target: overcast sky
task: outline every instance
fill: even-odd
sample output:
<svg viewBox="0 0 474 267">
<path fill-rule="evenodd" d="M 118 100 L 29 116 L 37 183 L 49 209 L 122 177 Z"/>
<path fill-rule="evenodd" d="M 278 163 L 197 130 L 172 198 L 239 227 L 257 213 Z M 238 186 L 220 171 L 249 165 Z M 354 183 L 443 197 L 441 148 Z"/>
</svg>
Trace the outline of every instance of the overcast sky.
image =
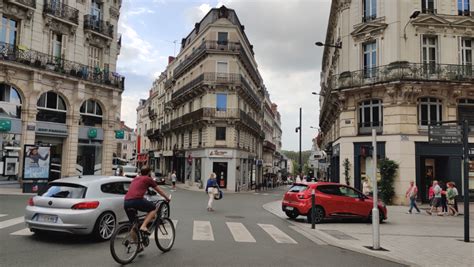
<svg viewBox="0 0 474 267">
<path fill-rule="evenodd" d="M 283 150 L 298 150 L 298 136 L 294 129 L 298 126 L 298 117 L 299 107 L 303 107 L 303 151 L 311 148 L 311 139 L 315 137 L 317 131 L 309 126 L 317 127 L 319 110 L 318 97 L 311 94 L 312 91 L 319 91 L 319 79 L 321 64 L 322 48 L 314 46 L 315 41 L 324 41 L 331 0 L 164 0 L 123 0 L 118 32 L 122 34 L 122 47 L 118 62 L 118 72 L 126 76 L 126 86 L 122 100 L 122 118 L 129 127 L 136 128 L 136 109 L 140 98 L 146 99 L 153 81 L 166 67 L 168 57 L 178 53 L 181 39 L 186 36 L 211 8 L 223 5 L 235 10 L 254 49 L 256 60 L 264 82 L 270 94 L 271 101 L 277 104 L 282 118 Z"/>
</svg>

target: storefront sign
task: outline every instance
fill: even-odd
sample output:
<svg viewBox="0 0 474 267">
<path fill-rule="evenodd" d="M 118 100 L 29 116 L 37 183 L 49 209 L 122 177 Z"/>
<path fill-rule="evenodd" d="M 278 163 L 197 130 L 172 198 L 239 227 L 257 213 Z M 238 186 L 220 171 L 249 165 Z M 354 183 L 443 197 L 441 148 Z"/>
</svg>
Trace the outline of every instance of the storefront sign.
<svg viewBox="0 0 474 267">
<path fill-rule="evenodd" d="M 91 139 L 93 139 L 97 137 L 97 129 L 95 128 L 90 128 L 88 132 L 88 137 Z"/>
<path fill-rule="evenodd" d="M 432 144 L 462 144 L 462 130 L 461 126 L 457 125 L 430 125 L 429 128 L 429 143 Z"/>
<path fill-rule="evenodd" d="M 68 135 L 67 126 L 64 124 L 53 123 L 43 122 L 37 122 L 36 129 L 36 133 L 41 135 L 56 136 L 66 136 Z"/>
<path fill-rule="evenodd" d="M 216 149 L 212 150 L 209 150 L 208 153 L 209 157 L 220 158 L 231 158 L 232 156 L 232 151 L 230 150 L 225 150 Z"/>
<path fill-rule="evenodd" d="M 36 126 L 34 125 L 27 125 L 27 131 L 35 131 L 36 130 Z"/>
<path fill-rule="evenodd" d="M 23 179 L 49 179 L 50 161 L 50 146 L 45 146 L 25 145 L 24 150 L 24 158 L 23 175 Z"/>
<path fill-rule="evenodd" d="M 11 130 L 11 126 L 12 124 L 10 119 L 5 119 L 1 118 L 0 121 L 0 132 L 7 132 Z"/>
<path fill-rule="evenodd" d="M 124 135 L 124 130 L 116 130 L 115 133 L 115 138 L 118 139 L 124 139 L 125 133 Z"/>
</svg>

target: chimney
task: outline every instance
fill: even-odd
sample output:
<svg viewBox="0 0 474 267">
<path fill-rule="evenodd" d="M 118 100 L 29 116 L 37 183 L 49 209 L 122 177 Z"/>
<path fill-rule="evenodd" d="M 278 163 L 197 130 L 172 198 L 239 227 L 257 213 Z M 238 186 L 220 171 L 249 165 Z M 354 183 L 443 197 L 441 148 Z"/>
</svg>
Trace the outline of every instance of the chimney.
<svg viewBox="0 0 474 267">
<path fill-rule="evenodd" d="M 168 59 L 168 64 L 171 64 L 175 59 L 175 57 L 171 56 L 169 56 Z"/>
</svg>

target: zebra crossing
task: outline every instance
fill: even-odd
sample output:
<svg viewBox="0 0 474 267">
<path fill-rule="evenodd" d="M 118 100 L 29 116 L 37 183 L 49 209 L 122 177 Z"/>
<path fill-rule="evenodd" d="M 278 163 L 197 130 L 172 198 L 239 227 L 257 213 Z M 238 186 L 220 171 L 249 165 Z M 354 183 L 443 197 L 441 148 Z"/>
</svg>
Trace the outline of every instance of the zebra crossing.
<svg viewBox="0 0 474 267">
<path fill-rule="evenodd" d="M 272 240 L 276 243 L 281 244 L 298 244 L 298 242 L 287 233 L 290 232 L 297 233 L 289 227 L 283 230 L 272 224 L 256 223 L 259 228 L 252 229 L 255 235 L 255 229 L 260 229 Z M 245 223 L 228 221 L 225 224 L 230 236 L 235 243 L 258 243 L 258 241 L 247 227 L 254 225 L 245 225 Z M 222 222 L 217 223 L 215 222 L 200 220 L 193 220 L 192 225 L 192 241 L 214 242 L 216 241 L 214 235 L 213 225 L 222 224 Z M 33 234 L 27 227 L 19 230 L 16 226 L 24 223 L 24 218 L 23 216 L 0 221 L 0 230 L 12 228 L 16 228 L 13 231 L 8 233 L 11 236 L 29 236 Z M 173 222 L 179 234 L 178 220 L 172 219 Z M 0 214 L 0 217 L 8 217 L 8 214 Z M 154 234 L 149 237 L 154 239 Z"/>
</svg>

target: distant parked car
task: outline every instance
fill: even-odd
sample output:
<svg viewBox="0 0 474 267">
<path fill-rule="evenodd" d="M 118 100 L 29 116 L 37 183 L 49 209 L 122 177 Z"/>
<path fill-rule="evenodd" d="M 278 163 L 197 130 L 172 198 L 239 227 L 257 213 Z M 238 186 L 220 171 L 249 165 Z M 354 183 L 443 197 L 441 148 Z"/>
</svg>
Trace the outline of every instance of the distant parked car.
<svg viewBox="0 0 474 267">
<path fill-rule="evenodd" d="M 159 185 L 165 185 L 166 183 L 165 177 L 159 172 L 155 172 L 154 175 L 155 173 L 155 179 L 154 177 L 155 182 Z"/>
<path fill-rule="evenodd" d="M 311 195 L 313 188 L 315 191 L 316 204 L 315 213 L 315 222 L 320 223 L 323 219 L 330 218 L 357 218 L 371 220 L 371 211 L 373 207 L 373 203 L 372 198 L 364 195 L 363 193 L 352 187 L 336 183 L 317 182 L 315 183 L 298 183 L 293 185 L 285 194 L 282 203 L 282 209 L 288 217 L 293 219 L 301 215 L 306 216 L 309 222 L 311 221 Z M 378 205 L 380 217 L 380 222 L 387 219 L 387 210 L 385 204 L 379 200 Z"/>
<path fill-rule="evenodd" d="M 48 184 L 45 192 L 40 195 L 30 198 L 25 213 L 25 221 L 27 226 L 32 232 L 49 231 L 62 232 L 74 234 L 91 234 L 95 237 L 101 240 L 106 240 L 110 238 L 119 223 L 127 222 L 128 220 L 123 207 L 124 197 L 131 183 L 131 179 L 125 177 L 109 176 L 85 176 L 81 177 L 73 177 L 60 179 Z M 158 200 L 162 199 L 160 195 L 153 194 L 146 197 L 152 200 Z"/>
<path fill-rule="evenodd" d="M 121 166 L 117 168 L 120 168 L 123 174 L 123 176 L 130 178 L 134 178 L 138 175 L 138 171 L 137 167 L 129 165 L 125 165 L 127 166 Z"/>
</svg>

